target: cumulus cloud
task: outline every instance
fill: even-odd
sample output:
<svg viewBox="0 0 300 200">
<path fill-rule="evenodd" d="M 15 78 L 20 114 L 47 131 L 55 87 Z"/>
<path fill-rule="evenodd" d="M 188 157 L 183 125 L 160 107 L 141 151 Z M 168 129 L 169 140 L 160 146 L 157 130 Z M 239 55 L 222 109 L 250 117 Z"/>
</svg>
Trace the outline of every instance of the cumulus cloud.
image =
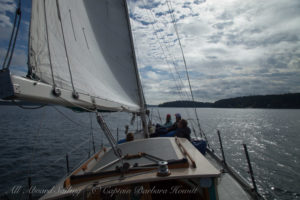
<svg viewBox="0 0 300 200">
<path fill-rule="evenodd" d="M 285 93 L 292 92 L 300 92 L 300 24 L 300 2 L 294 0 L 280 1 L 282 0 L 266 1 L 251 0 L 241 1 L 237 0 L 225 1 L 212 0 L 208 1 L 177 0 L 167 1 L 130 1 L 131 19 L 140 69 L 147 69 L 151 66 L 150 74 L 142 73 L 142 79 L 148 103 L 160 103 L 165 101 L 186 98 L 185 92 L 181 95 L 177 92 L 187 90 L 187 83 L 181 53 L 170 13 L 174 15 L 190 75 L 193 89 L 197 100 L 202 101 L 213 101 L 224 98 L 248 95 Z M 158 71 L 165 71 L 170 76 L 165 75 L 163 80 L 159 75 Z"/>
<path fill-rule="evenodd" d="M 27 68 L 27 52 L 28 36 L 29 26 L 30 10 L 30 6 L 29 1 L 25 1 L 22 5 L 23 5 L 21 10 L 22 12 L 22 18 L 21 22 L 18 36 L 10 68 L 13 73 L 17 74 L 22 75 L 26 74 Z M 15 16 L 15 12 L 17 7 L 16 2 L 11 0 L 0 0 L 0 29 L 1 27 L 0 36 L 0 64 L 2 65 L 7 51 L 9 40 L 10 39 L 13 27 L 13 21 Z"/>
<path fill-rule="evenodd" d="M 300 2 L 296 0 L 274 0 L 270 1 L 248 0 L 230 0 L 226 1 L 210 0 L 167 0 L 128 0 L 136 53 L 145 96 L 148 104 L 157 104 L 166 101 L 185 99 L 191 99 L 183 60 L 176 33 L 172 22 L 175 20 L 179 36 L 182 46 L 196 100 L 201 101 L 214 101 L 225 98 L 248 95 L 285 93 L 290 92 L 300 92 Z M 12 67 L 18 74 L 25 73 L 27 58 L 27 42 L 30 8 L 29 1 L 23 4 L 23 16 L 21 28 Z M 0 58 L 4 57 L 8 39 L 11 32 L 16 3 L 10 0 L 0 0 Z"/>
<path fill-rule="evenodd" d="M 1 0 L 0 3 L 0 26 L 3 28 L 7 27 L 11 27 L 12 25 L 11 19 L 9 15 L 15 12 L 16 6 L 15 2 L 10 0 Z"/>
</svg>

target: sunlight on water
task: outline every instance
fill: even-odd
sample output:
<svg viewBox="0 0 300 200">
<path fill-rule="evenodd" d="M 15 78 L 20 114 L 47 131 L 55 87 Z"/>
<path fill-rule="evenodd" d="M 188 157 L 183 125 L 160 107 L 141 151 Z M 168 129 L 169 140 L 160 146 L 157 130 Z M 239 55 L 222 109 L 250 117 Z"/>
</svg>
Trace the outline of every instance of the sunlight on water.
<svg viewBox="0 0 300 200">
<path fill-rule="evenodd" d="M 33 184 L 48 189 L 66 174 L 66 166 L 65 157 L 68 152 L 70 163 L 70 167 L 74 169 L 80 161 L 88 158 L 88 153 L 92 153 L 92 145 L 89 139 L 91 135 L 91 125 L 90 116 L 93 120 L 92 124 L 95 140 L 96 150 L 100 149 L 101 143 L 108 145 L 94 117 L 87 113 L 76 113 L 66 108 L 56 107 L 73 121 L 67 119 L 50 106 L 37 110 L 25 111 L 16 107 L 2 106 L 0 112 L 0 132 L 1 136 L 0 159 L 1 180 L 8 180 L 0 183 L 0 193 L 9 192 L 14 185 L 20 185 L 26 187 L 27 177 L 31 175 Z M 247 144 L 257 183 L 260 192 L 269 199 L 298 199 L 300 192 L 300 167 L 299 163 L 300 155 L 299 145 L 300 141 L 299 135 L 300 125 L 300 110 L 243 109 L 214 109 L 204 108 L 198 110 L 201 126 L 205 132 L 210 145 L 220 156 L 219 143 L 217 136 L 217 129 L 221 132 L 226 159 L 228 163 L 250 182 L 247 164 L 242 144 Z M 117 136 L 117 127 L 119 131 L 119 138 L 125 138 L 124 127 L 130 123 L 131 115 L 124 113 L 105 113 L 104 115 L 116 138 Z M 171 108 L 159 108 L 159 113 L 163 121 L 166 114 L 170 113 L 174 119 L 174 113 L 181 113 L 183 118 L 188 119 L 194 118 L 193 109 Z M 153 121 L 159 122 L 158 108 L 151 108 Z M 197 124 L 189 119 L 189 126 L 197 130 Z M 136 122 L 131 128 L 132 131 L 136 130 Z"/>
</svg>

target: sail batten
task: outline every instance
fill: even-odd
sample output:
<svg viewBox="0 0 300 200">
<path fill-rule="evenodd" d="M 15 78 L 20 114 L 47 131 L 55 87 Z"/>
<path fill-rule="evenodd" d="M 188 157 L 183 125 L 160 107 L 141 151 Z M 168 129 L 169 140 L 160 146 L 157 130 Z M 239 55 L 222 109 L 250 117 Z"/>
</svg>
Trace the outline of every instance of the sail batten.
<svg viewBox="0 0 300 200">
<path fill-rule="evenodd" d="M 92 97 L 102 98 L 127 107 L 141 108 L 141 97 L 139 93 L 139 77 L 136 76 L 136 66 L 134 52 L 131 40 L 130 28 L 127 21 L 126 10 L 123 0 L 91 0 L 87 1 L 81 0 L 32 0 L 32 15 L 30 35 L 29 62 L 32 73 L 43 82 L 66 90 L 70 90 L 87 94 Z M 105 107 L 107 105 L 96 105 Z"/>
</svg>

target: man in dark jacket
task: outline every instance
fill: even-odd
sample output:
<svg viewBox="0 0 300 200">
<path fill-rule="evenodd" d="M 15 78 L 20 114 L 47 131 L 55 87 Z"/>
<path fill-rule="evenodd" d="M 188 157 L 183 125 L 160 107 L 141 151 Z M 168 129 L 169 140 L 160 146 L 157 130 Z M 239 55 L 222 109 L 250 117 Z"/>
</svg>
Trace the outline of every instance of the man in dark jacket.
<svg viewBox="0 0 300 200">
<path fill-rule="evenodd" d="M 190 136 L 191 132 L 190 128 L 187 126 L 188 124 L 186 120 L 182 119 L 181 119 L 178 124 L 178 128 L 176 130 L 175 136 L 188 139 L 189 141 L 191 140 Z"/>
<path fill-rule="evenodd" d="M 178 113 L 175 114 L 176 119 L 175 123 L 170 127 L 167 129 L 167 132 L 173 131 L 177 129 L 178 128 L 178 124 L 181 119 L 181 115 Z"/>
</svg>

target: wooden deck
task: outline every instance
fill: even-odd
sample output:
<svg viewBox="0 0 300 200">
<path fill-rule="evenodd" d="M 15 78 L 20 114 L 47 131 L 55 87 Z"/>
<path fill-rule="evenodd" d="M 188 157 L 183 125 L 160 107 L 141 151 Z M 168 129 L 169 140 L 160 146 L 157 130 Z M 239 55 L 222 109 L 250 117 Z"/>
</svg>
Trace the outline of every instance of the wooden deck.
<svg viewBox="0 0 300 200">
<path fill-rule="evenodd" d="M 82 175 L 84 176 L 96 172 L 100 168 L 117 159 L 112 150 L 110 148 L 107 152 L 101 151 L 96 154 L 86 163 L 76 170 L 68 177 L 62 181 L 52 189 L 53 193 L 49 193 L 42 197 L 42 199 L 50 199 L 68 195 L 75 191 L 81 191 L 87 188 L 95 186 L 99 187 L 103 187 L 134 184 L 137 183 L 142 183 L 171 180 L 189 179 L 214 178 L 219 177 L 221 173 L 211 164 L 208 161 L 188 140 L 182 138 L 178 138 L 178 141 L 186 150 L 185 154 L 176 142 L 176 138 L 151 138 L 149 139 L 144 139 L 136 140 L 119 145 L 119 147 L 122 151 L 123 155 L 129 154 L 132 155 L 142 152 L 155 156 L 164 160 L 178 160 L 184 158 L 188 159 L 188 165 L 174 168 L 170 167 L 170 175 L 165 177 L 157 176 L 157 166 L 150 170 L 144 170 L 137 173 L 129 174 L 123 174 L 117 173 L 111 176 L 100 178 L 96 180 L 94 179 L 81 179 L 84 181 L 74 184 L 69 183 L 66 187 L 66 182 L 70 181 L 71 175 Z M 139 163 L 139 165 L 145 165 L 153 163 L 151 160 L 143 158 L 135 158 L 127 161 L 131 167 L 135 163 Z M 102 171 L 107 172 L 116 168 L 116 166 L 120 166 L 122 162 L 117 162 L 108 167 L 104 170 L 99 170 Z M 194 160 L 196 167 L 192 167 L 192 160 L 186 156 L 186 153 Z M 60 191 L 60 193 L 55 193 L 55 191 Z"/>
</svg>

